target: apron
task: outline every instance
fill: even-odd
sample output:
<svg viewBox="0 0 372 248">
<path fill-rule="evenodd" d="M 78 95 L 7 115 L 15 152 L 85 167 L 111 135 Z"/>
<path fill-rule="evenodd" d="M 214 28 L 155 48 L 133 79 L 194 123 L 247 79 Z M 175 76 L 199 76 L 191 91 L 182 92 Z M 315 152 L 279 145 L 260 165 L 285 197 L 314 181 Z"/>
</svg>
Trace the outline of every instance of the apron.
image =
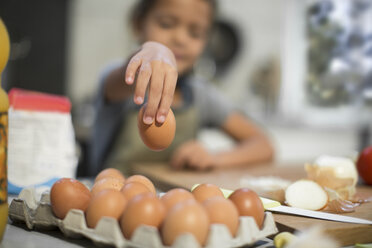
<svg viewBox="0 0 372 248">
<path fill-rule="evenodd" d="M 173 153 L 179 146 L 185 142 L 196 138 L 198 127 L 197 111 L 194 104 L 188 105 L 190 106 L 173 109 L 176 121 L 176 133 L 173 141 L 169 147 L 162 151 L 152 151 L 143 143 L 140 137 L 137 125 L 137 117 L 139 108 L 132 108 L 128 112 L 118 137 L 117 137 L 112 150 L 104 166 L 118 169 L 126 175 L 131 173 L 130 167 L 136 163 L 159 163 L 157 162 L 167 163 L 170 159 Z"/>
</svg>

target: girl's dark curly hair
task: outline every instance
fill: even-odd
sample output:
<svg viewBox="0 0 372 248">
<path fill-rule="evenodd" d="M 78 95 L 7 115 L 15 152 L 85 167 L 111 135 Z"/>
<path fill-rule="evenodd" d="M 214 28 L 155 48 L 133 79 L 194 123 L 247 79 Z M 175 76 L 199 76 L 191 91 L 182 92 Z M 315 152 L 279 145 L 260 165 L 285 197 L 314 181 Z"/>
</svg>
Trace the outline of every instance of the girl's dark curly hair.
<svg viewBox="0 0 372 248">
<path fill-rule="evenodd" d="M 131 24 L 133 29 L 135 30 L 139 30 L 141 29 L 142 21 L 146 16 L 151 9 L 153 8 L 156 3 L 157 0 L 138 0 L 134 7 L 132 11 L 131 18 Z M 212 21 L 214 20 L 217 10 L 217 1 L 215 0 L 202 0 L 207 2 L 211 5 L 212 9 Z"/>
</svg>

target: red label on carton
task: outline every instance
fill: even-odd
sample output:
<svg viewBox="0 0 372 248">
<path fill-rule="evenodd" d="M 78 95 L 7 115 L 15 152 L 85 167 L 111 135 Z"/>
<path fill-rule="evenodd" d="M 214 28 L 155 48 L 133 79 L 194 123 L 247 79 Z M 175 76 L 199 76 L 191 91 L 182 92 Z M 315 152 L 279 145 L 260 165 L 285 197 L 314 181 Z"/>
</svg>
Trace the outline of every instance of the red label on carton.
<svg viewBox="0 0 372 248">
<path fill-rule="evenodd" d="M 67 97 L 50 94 L 33 91 L 26 90 L 14 88 L 10 90 L 8 95 L 9 99 L 10 105 L 13 109 L 24 110 L 36 111 L 55 112 L 60 112 L 69 113 L 71 109 L 71 103 Z"/>
</svg>

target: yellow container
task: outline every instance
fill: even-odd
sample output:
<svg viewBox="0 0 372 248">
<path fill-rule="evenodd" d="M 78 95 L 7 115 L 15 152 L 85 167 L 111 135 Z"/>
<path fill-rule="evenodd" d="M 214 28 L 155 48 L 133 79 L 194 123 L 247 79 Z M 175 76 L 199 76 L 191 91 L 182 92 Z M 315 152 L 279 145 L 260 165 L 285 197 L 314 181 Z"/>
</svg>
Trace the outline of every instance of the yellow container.
<svg viewBox="0 0 372 248">
<path fill-rule="evenodd" d="M 8 120 L 8 116 L 9 102 L 7 94 L 4 90 L 0 87 L 0 240 L 2 240 L 5 229 L 7 222 L 8 214 L 7 191 L 7 162 Z M 6 28 L 1 18 L 0 19 L 0 84 L 1 86 L 1 74 L 4 69 L 9 57 L 10 44 L 9 40 L 9 36 Z"/>
</svg>

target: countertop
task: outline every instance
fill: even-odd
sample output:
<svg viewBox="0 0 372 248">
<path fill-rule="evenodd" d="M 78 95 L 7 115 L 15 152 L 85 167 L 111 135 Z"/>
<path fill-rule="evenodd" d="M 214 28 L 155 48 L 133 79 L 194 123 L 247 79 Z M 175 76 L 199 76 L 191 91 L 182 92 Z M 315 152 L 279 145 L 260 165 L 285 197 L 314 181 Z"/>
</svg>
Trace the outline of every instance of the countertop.
<svg viewBox="0 0 372 248">
<path fill-rule="evenodd" d="M 233 190 L 242 187 L 241 180 L 247 177 L 251 177 L 274 176 L 293 181 L 307 177 L 303 165 L 280 166 L 273 164 L 250 166 L 244 166 L 239 168 L 217 169 L 209 171 L 201 172 L 190 170 L 173 170 L 168 165 L 159 163 L 152 163 L 150 164 L 137 164 L 133 169 L 133 173 L 143 174 L 151 179 L 160 189 L 165 191 L 177 187 L 189 189 L 195 184 L 200 183 L 211 183 L 220 187 Z M 285 214 L 274 213 L 274 218 L 277 223 L 278 231 L 288 231 L 293 232 L 306 230 L 314 226 L 321 226 L 324 230 L 326 234 L 334 238 L 343 246 L 352 245 L 356 243 L 368 243 L 372 242 L 372 226 L 368 225 L 354 224 L 329 221 Z M 345 215 L 372 220 L 372 202 L 367 202 L 358 207 L 355 212 L 343 214 Z M 372 198 L 372 187 L 364 185 L 357 185 L 357 193 L 362 195 L 368 198 Z"/>
</svg>

